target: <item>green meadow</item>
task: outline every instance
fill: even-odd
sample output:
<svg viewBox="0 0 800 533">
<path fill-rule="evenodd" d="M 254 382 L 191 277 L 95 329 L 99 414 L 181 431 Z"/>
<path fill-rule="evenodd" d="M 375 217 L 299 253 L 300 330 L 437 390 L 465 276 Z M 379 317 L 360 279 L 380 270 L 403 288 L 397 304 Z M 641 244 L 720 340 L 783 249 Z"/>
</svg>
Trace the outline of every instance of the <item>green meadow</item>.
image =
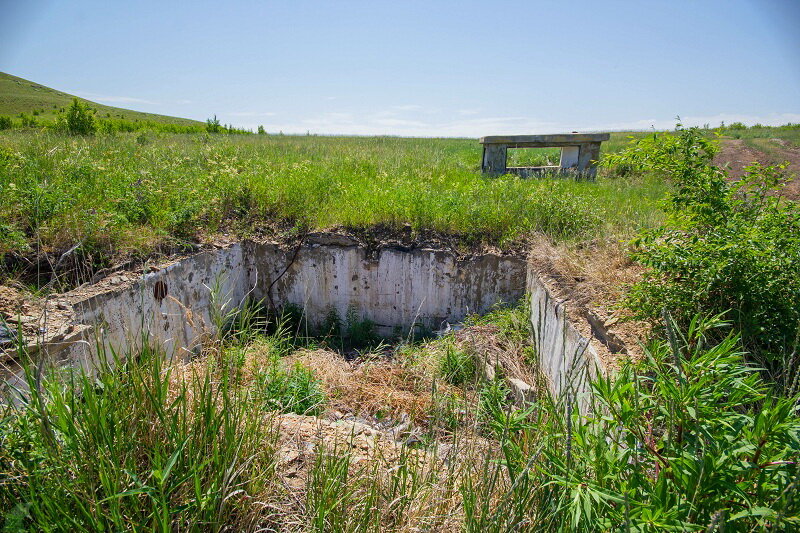
<svg viewBox="0 0 800 533">
<path fill-rule="evenodd" d="M 222 231 L 246 235 L 267 224 L 278 223 L 312 229 L 385 227 L 392 230 L 409 225 L 414 232 L 430 230 L 451 235 L 466 244 L 509 246 L 538 232 L 558 241 L 629 235 L 643 227 L 650 227 L 661 218 L 658 203 L 669 186 L 662 180 L 644 177 L 618 178 L 602 176 L 595 182 L 561 178 L 522 179 L 512 176 L 489 178 L 480 175 L 481 145 L 474 139 L 433 139 L 260 135 L 174 135 L 150 132 L 72 137 L 56 133 L 11 130 L 0 134 L 0 224 L 3 228 L 0 252 L 24 254 L 36 246 L 58 254 L 78 244 L 108 258 L 117 253 L 145 254 L 176 243 L 196 241 L 200 236 Z"/>
</svg>

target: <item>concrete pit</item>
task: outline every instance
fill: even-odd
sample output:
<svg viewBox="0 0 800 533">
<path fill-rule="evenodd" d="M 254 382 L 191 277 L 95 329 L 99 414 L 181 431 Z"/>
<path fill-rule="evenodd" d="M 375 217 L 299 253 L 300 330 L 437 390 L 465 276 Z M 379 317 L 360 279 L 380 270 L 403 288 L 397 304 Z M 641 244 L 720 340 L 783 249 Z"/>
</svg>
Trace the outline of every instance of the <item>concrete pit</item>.
<svg viewBox="0 0 800 533">
<path fill-rule="evenodd" d="M 306 238 L 300 247 L 288 248 L 277 244 L 245 241 L 184 257 L 169 264 L 144 269 L 143 273 L 116 273 L 88 287 L 84 286 L 52 298 L 51 303 L 63 312 L 58 324 L 43 323 L 41 338 L 29 342 L 28 353 L 58 364 L 91 371 L 99 362 L 100 353 L 124 353 L 139 348 L 143 340 L 162 349 L 168 356 L 187 358 L 199 352 L 204 339 L 215 332 L 215 316 L 241 306 L 247 299 L 262 300 L 277 308 L 290 303 L 302 309 L 309 324 L 321 324 L 332 311 L 340 318 L 352 313 L 376 323 L 376 333 L 383 336 L 406 335 L 413 329 L 435 330 L 460 322 L 470 314 L 483 314 L 499 303 L 516 303 L 527 294 L 531 299 L 531 331 L 541 368 L 553 394 L 577 394 L 586 390 L 587 378 L 603 366 L 597 354 L 597 340 L 584 334 L 566 318 L 565 302 L 556 298 L 523 256 L 487 253 L 463 258 L 444 250 L 390 246 L 368 249 L 348 237 L 336 234 L 315 234 Z M 15 351 L 7 349 L 2 355 L 6 385 L 22 387 L 21 370 Z"/>
</svg>

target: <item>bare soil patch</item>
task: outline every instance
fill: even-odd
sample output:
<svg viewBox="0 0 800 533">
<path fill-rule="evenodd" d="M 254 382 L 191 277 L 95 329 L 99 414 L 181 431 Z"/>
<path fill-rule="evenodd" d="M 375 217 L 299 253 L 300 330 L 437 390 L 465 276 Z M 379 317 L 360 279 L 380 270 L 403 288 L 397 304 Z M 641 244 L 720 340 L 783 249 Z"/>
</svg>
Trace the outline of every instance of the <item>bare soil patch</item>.
<svg viewBox="0 0 800 533">
<path fill-rule="evenodd" d="M 714 161 L 717 166 L 726 166 L 731 177 L 735 180 L 740 179 L 745 173 L 744 167 L 756 162 L 766 165 L 788 162 L 786 173 L 787 183 L 783 193 L 787 198 L 794 200 L 800 200 L 800 155 L 800 149 L 785 141 L 778 139 L 754 139 L 764 147 L 763 151 L 749 146 L 743 139 L 726 139 L 721 142 L 721 148 Z"/>
</svg>

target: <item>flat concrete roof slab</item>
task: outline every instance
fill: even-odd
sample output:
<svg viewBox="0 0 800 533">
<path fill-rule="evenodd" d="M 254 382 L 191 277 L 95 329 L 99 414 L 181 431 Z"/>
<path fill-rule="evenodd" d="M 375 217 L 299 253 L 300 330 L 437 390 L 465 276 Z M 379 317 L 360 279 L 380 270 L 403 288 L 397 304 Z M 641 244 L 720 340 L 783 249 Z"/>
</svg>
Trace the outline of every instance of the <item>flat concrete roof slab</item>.
<svg viewBox="0 0 800 533">
<path fill-rule="evenodd" d="M 523 145 L 528 143 L 535 144 L 558 143 L 573 143 L 577 144 L 581 143 L 598 142 L 607 141 L 610 137 L 610 133 L 573 133 L 569 134 L 524 135 L 498 136 L 486 136 L 479 139 L 480 144 L 510 144 Z"/>
</svg>

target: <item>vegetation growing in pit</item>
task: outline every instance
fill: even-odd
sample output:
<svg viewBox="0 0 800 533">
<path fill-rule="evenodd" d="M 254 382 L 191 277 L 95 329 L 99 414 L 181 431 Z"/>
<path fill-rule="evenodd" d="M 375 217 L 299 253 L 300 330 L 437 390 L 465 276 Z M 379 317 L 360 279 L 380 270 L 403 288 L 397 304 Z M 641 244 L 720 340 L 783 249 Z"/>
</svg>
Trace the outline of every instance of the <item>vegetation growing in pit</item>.
<svg viewBox="0 0 800 533">
<path fill-rule="evenodd" d="M 642 362 L 625 365 L 614 380 L 602 378 L 594 383 L 593 411 L 584 416 L 578 408 L 553 402 L 545 393 L 523 409 L 512 404 L 503 381 L 432 387 L 448 347 L 466 332 L 484 337 L 462 337 L 471 346 L 501 346 L 514 353 L 522 353 L 518 324 L 526 318 L 524 308 L 500 311 L 442 339 L 397 350 L 394 361 L 373 359 L 354 371 L 363 385 L 368 372 L 380 371 L 374 391 L 339 381 L 343 361 L 306 349 L 295 351 L 298 342 L 281 333 L 238 337 L 206 345 L 206 356 L 189 363 L 164 363 L 163 354 L 146 350 L 92 376 L 38 381 L 35 366 L 29 368 L 30 401 L 4 408 L 0 433 L 0 509 L 6 530 L 217 530 L 398 531 L 421 528 L 471 531 L 724 530 L 790 530 L 800 524 L 800 505 L 795 488 L 800 480 L 800 421 L 796 413 L 797 397 L 774 398 L 755 368 L 746 365 L 735 334 L 716 343 L 714 329 L 724 326 L 718 319 L 697 319 L 688 332 L 671 329 L 670 341 L 651 343 Z M 264 396 L 260 372 L 294 367 L 311 356 L 318 358 L 302 372 L 328 388 L 331 405 L 358 405 L 359 415 L 396 424 L 400 445 L 387 438 L 365 439 L 363 429 L 348 429 L 346 420 L 317 425 L 313 417 L 299 417 Z M 418 394 L 429 397 L 428 426 L 406 426 L 382 407 L 399 398 L 402 391 L 385 385 L 412 381 L 420 378 Z M 308 437 L 295 449 L 290 438 L 305 425 Z M 276 372 L 273 379 L 291 383 L 289 374 Z"/>
</svg>

